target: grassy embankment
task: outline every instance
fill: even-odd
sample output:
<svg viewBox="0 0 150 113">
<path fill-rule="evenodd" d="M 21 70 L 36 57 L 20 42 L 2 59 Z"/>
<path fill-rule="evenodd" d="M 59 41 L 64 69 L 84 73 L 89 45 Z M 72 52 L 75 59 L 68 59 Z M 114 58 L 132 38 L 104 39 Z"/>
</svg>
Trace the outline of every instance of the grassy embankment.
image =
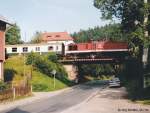
<svg viewBox="0 0 150 113">
<path fill-rule="evenodd" d="M 6 60 L 4 68 L 5 68 L 5 77 L 7 80 L 12 78 L 13 82 L 14 83 L 18 83 L 24 79 L 25 79 L 27 75 L 31 74 L 31 66 L 25 65 L 24 61 L 25 61 L 23 56 L 13 56 Z M 57 79 L 56 80 L 56 85 L 54 89 L 54 81 L 53 77 L 50 77 L 42 73 L 35 69 L 32 72 L 32 82 L 31 82 L 33 86 L 33 90 L 36 91 L 51 91 L 58 90 L 63 88 L 68 87 L 68 85 L 64 83 Z"/>
</svg>

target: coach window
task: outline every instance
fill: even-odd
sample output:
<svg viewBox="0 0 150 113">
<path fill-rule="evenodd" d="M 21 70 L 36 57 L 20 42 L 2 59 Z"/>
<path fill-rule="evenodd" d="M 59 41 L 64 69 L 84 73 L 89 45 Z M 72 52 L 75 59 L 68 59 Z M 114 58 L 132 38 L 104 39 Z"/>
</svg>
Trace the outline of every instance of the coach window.
<svg viewBox="0 0 150 113">
<path fill-rule="evenodd" d="M 49 51 L 53 50 L 53 46 L 49 46 L 48 49 Z"/>
<path fill-rule="evenodd" d="M 36 47 L 36 51 L 40 51 L 40 47 Z"/>
<path fill-rule="evenodd" d="M 23 52 L 28 52 L 28 47 L 23 47 Z"/>
<path fill-rule="evenodd" d="M 12 52 L 17 52 L 17 48 L 15 47 L 16 48 L 12 48 Z"/>
<path fill-rule="evenodd" d="M 56 48 L 57 51 L 59 49 L 57 45 Z"/>
</svg>

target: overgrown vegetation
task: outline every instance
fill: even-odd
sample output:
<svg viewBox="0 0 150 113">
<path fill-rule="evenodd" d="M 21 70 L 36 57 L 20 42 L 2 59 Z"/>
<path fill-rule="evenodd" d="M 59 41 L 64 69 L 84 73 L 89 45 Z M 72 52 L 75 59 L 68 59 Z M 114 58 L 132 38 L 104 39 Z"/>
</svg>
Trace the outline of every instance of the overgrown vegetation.
<svg viewBox="0 0 150 113">
<path fill-rule="evenodd" d="M 0 91 L 4 90 L 8 88 L 8 84 L 4 83 L 5 82 L 0 81 Z"/>
<path fill-rule="evenodd" d="M 28 80 L 32 83 L 33 89 L 33 91 L 51 91 L 61 89 L 69 86 L 72 85 L 70 81 L 68 81 L 66 77 L 63 75 L 65 72 L 61 73 L 63 72 L 60 71 L 64 70 L 59 68 L 63 68 L 60 66 L 62 65 L 56 64 L 54 65 L 58 65 L 59 69 L 58 67 L 57 70 L 61 69 L 60 70 L 59 72 L 58 70 L 56 81 L 56 86 L 54 89 L 54 82 L 53 75 L 50 73 L 51 69 L 48 69 L 48 71 L 46 71 L 46 73 L 40 69 L 42 65 L 42 68 L 50 68 L 48 67 L 51 63 L 53 66 L 54 62 L 53 64 L 52 62 L 47 64 L 47 62 L 50 62 L 44 60 L 46 56 L 43 59 L 41 55 L 36 55 L 41 59 L 36 63 L 42 63 L 40 67 L 35 67 L 34 64 L 32 68 L 32 65 L 26 65 L 27 56 L 13 56 L 7 59 L 5 63 L 5 81 L 12 81 L 14 85 L 21 84 L 23 83 L 23 80 L 30 79 Z M 44 64 L 45 63 L 48 65 L 44 66 L 43 66 Z M 51 66 L 49 67 L 53 69 L 53 67 Z M 39 66 L 39 64 L 35 65 L 38 66 Z M 61 76 L 60 79 L 58 76 Z M 42 61 L 43 61 L 45 62 L 41 62 Z"/>
<path fill-rule="evenodd" d="M 109 64 L 87 64 L 89 65 L 84 64 L 83 65 L 79 65 L 78 68 L 79 77 L 79 81 L 82 82 L 90 80 L 97 80 L 95 79 L 103 80 L 107 80 L 116 74 L 116 72 L 114 68 L 115 65 L 111 64 L 113 65 Z"/>
</svg>

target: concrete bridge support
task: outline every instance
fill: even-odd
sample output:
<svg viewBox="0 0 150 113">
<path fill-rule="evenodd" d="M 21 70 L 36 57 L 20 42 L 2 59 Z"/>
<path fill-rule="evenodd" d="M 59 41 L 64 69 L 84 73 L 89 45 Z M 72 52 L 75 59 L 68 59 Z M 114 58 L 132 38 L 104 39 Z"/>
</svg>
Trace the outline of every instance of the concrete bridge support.
<svg viewBox="0 0 150 113">
<path fill-rule="evenodd" d="M 68 78 L 71 80 L 78 80 L 78 69 L 76 65 L 70 64 L 65 64 L 63 65 L 65 69 L 68 74 Z"/>
</svg>

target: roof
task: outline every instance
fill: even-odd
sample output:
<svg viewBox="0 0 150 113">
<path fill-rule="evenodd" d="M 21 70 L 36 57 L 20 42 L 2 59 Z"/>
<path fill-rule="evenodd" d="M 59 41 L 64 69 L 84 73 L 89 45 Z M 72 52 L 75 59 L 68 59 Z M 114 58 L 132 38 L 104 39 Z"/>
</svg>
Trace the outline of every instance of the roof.
<svg viewBox="0 0 150 113">
<path fill-rule="evenodd" d="M 35 44 L 21 44 L 9 45 L 4 46 L 7 47 L 16 47 L 25 46 L 23 47 L 28 46 L 38 46 L 51 45 L 62 45 L 59 43 L 50 43 L 52 44 L 46 43 L 39 43 Z"/>
<path fill-rule="evenodd" d="M 44 42 L 51 41 L 64 41 L 73 40 L 73 38 L 66 32 L 51 32 L 47 33 L 48 32 L 42 34 L 42 41 L 46 41 Z"/>
<path fill-rule="evenodd" d="M 0 21 L 1 21 L 7 24 L 12 25 L 14 25 L 4 17 L 0 15 Z"/>
</svg>

